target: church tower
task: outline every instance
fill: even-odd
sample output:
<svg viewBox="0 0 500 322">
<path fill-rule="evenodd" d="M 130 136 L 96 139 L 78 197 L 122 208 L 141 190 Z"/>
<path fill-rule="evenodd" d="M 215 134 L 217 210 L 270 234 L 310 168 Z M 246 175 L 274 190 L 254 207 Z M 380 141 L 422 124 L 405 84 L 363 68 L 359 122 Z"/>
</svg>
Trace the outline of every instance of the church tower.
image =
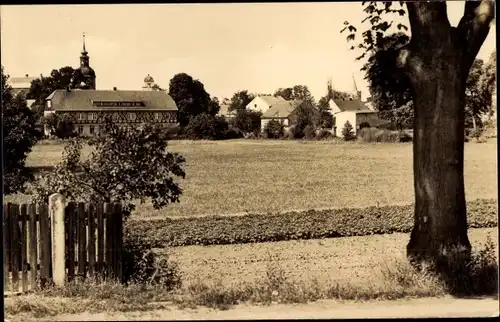
<svg viewBox="0 0 500 322">
<path fill-rule="evenodd" d="M 83 47 L 80 58 L 80 68 L 76 69 L 73 75 L 71 83 L 71 87 L 77 89 L 89 89 L 96 90 L 96 75 L 94 71 L 89 64 L 89 58 L 88 53 L 86 49 L 85 38 L 85 34 L 83 34 Z"/>
</svg>

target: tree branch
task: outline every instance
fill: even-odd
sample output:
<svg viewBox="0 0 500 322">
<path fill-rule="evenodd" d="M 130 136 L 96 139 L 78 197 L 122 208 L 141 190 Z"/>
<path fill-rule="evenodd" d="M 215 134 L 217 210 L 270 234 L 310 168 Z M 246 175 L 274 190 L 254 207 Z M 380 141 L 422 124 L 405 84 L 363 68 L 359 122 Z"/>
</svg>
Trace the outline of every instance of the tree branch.
<svg viewBox="0 0 500 322">
<path fill-rule="evenodd" d="M 442 1 L 428 2 L 411 1 L 406 2 L 412 35 L 412 37 L 417 43 L 421 39 L 430 40 L 428 39 L 436 40 L 437 43 L 441 43 L 441 39 L 435 39 L 438 34 L 437 31 L 441 31 L 441 34 L 448 36 L 450 25 L 447 14 L 447 9 L 446 2 Z"/>
<path fill-rule="evenodd" d="M 463 45 L 465 64 L 470 68 L 489 32 L 490 25 L 494 17 L 494 3 L 490 0 L 483 0 L 481 1 L 467 1 L 465 5 L 464 14 L 457 27 L 457 29 L 461 36 L 460 38 L 464 41 Z"/>
</svg>

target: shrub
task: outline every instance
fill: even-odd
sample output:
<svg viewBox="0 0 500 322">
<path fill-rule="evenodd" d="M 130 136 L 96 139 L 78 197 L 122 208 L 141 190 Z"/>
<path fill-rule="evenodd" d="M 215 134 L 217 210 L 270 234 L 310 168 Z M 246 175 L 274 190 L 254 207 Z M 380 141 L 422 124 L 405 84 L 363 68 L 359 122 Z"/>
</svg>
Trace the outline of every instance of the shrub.
<svg viewBox="0 0 500 322">
<path fill-rule="evenodd" d="M 315 134 L 315 129 L 312 125 L 307 125 L 304 129 L 303 131 L 303 135 L 305 139 L 309 140 L 314 139 L 316 132 Z"/>
<path fill-rule="evenodd" d="M 230 124 L 231 127 L 237 129 L 245 134 L 249 133 L 253 133 L 257 135 L 257 134 L 261 132 L 261 119 L 262 113 L 260 112 L 252 111 L 244 109 L 239 109 L 236 113 L 235 117 L 231 119 Z"/>
<path fill-rule="evenodd" d="M 412 137 L 403 131 L 390 131 L 386 129 L 381 129 L 370 127 L 372 128 L 365 128 L 361 129 L 357 132 L 357 136 L 361 141 L 366 142 L 377 142 L 381 143 L 400 142 L 412 142 Z"/>
<path fill-rule="evenodd" d="M 191 118 L 188 124 L 185 129 L 186 136 L 190 139 L 196 140 L 199 139 L 205 139 L 210 140 L 216 137 L 215 119 L 213 116 L 206 113 L 202 113 Z"/>
<path fill-rule="evenodd" d="M 241 216 L 218 216 L 196 217 L 143 221 L 135 220 L 128 222 L 130 229 L 142 237 L 148 239 L 153 247 L 158 248 L 170 246 L 205 245 L 268 242 L 288 240 L 358 236 L 399 232 L 406 233 L 410 232 L 414 223 L 413 213 L 415 208 L 412 204 L 405 206 L 393 206 L 358 208 L 349 208 L 325 210 L 311 210 L 300 212 L 257 214 L 249 214 Z M 497 200 L 490 200 L 477 200 L 468 203 L 468 228 L 484 228 L 497 226 Z"/>
<path fill-rule="evenodd" d="M 44 125 L 48 128 L 50 135 L 56 136 L 56 137 L 61 139 L 72 138 L 78 136 L 74 125 L 71 119 L 66 115 L 60 115 L 53 113 L 43 117 L 43 121 Z"/>
<path fill-rule="evenodd" d="M 360 123 L 359 128 L 360 130 L 364 128 L 369 128 L 371 127 L 369 123 L 365 122 L 361 122 L 363 123 Z"/>
<path fill-rule="evenodd" d="M 317 135 L 316 138 L 318 140 L 325 140 L 332 139 L 334 137 L 333 135 L 330 131 L 324 130 L 320 130 Z"/>
<path fill-rule="evenodd" d="M 180 276 L 177 264 L 170 261 L 168 257 L 165 253 L 160 258 L 154 253 L 153 249 L 146 239 L 142 238 L 137 235 L 130 229 L 126 225 L 124 233 L 122 260 L 124 282 L 127 284 L 133 283 L 152 284 L 160 285 L 168 290 L 171 290 L 180 286 L 181 282 Z"/>
<path fill-rule="evenodd" d="M 353 127 L 349 121 L 346 121 L 342 130 L 342 135 L 345 141 L 349 141 L 354 139 L 355 138 L 354 134 Z"/>
<path fill-rule="evenodd" d="M 276 120 L 270 120 L 266 125 L 264 128 L 264 133 L 266 134 L 267 138 L 273 139 L 277 139 L 283 137 L 284 133 L 284 127 L 282 123 Z"/>
</svg>

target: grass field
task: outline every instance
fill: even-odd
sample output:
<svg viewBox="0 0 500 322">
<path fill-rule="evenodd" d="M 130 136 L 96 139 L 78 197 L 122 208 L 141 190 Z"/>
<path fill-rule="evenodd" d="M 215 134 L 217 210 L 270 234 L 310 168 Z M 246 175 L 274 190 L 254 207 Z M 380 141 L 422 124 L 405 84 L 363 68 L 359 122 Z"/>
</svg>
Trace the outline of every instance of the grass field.
<svg viewBox="0 0 500 322">
<path fill-rule="evenodd" d="M 136 215 L 141 217 L 190 216 L 209 214 L 229 214 L 247 212 L 280 212 L 298 209 L 352 207 L 361 207 L 378 205 L 410 204 L 413 200 L 412 144 L 379 144 L 347 143 L 340 141 L 303 142 L 295 141 L 246 140 L 225 141 L 170 141 L 170 151 L 179 152 L 187 159 L 186 169 L 187 177 L 181 181 L 184 193 L 179 204 L 174 204 L 163 210 L 156 210 L 148 203 L 138 206 Z M 497 183 L 496 176 L 497 166 L 496 139 L 482 144 L 468 142 L 465 146 L 465 173 L 466 195 L 468 200 L 483 198 L 497 198 Z M 59 144 L 38 144 L 27 159 L 27 166 L 50 166 L 59 162 L 63 147 Z M 26 201 L 26 196 L 8 196 L 7 201 L 19 202 Z"/>
</svg>

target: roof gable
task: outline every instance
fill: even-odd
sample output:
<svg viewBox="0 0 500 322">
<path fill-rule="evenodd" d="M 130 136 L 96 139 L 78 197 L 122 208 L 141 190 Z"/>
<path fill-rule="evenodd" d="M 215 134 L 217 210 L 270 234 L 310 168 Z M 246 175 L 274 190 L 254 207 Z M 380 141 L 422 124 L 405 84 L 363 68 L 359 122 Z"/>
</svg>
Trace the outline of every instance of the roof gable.
<svg viewBox="0 0 500 322">
<path fill-rule="evenodd" d="M 69 110 L 132 110 L 136 109 L 153 110 L 177 110 L 177 105 L 170 95 L 163 91 L 118 91 L 110 90 L 74 90 L 70 91 L 64 90 L 57 90 L 48 96 L 46 100 L 50 100 L 52 103 L 51 109 L 56 110 L 64 111 Z M 96 102 L 140 102 L 145 106 L 109 106 L 101 107 L 97 106 Z"/>
<path fill-rule="evenodd" d="M 286 118 L 290 116 L 298 107 L 304 103 L 305 102 L 301 100 L 297 100 L 287 101 L 283 99 L 283 101 L 281 101 L 276 104 L 275 104 L 269 109 L 263 113 L 262 118 Z"/>
<path fill-rule="evenodd" d="M 354 99 L 350 100 L 334 100 L 334 102 L 340 110 L 341 111 L 359 111 L 368 109 L 363 102 L 362 102 L 358 99 Z"/>
</svg>

